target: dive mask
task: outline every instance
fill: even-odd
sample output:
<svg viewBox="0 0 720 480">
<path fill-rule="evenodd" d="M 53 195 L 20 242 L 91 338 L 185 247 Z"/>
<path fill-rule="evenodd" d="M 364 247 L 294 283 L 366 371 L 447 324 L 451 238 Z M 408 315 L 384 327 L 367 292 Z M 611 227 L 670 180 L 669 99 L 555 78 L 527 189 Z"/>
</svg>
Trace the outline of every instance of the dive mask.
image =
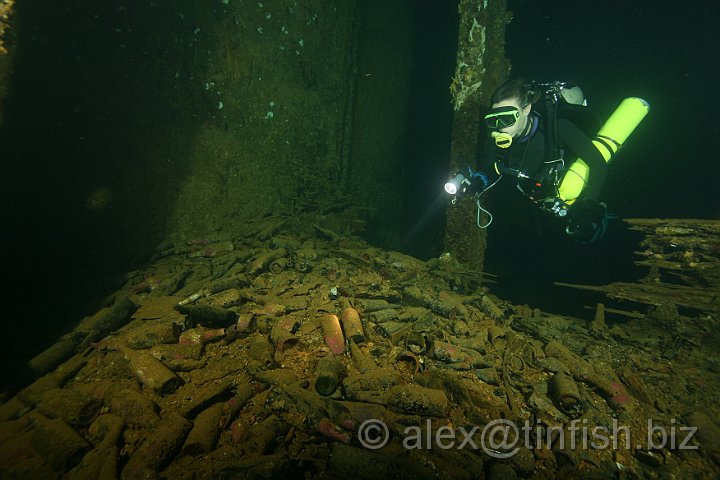
<svg viewBox="0 0 720 480">
<path fill-rule="evenodd" d="M 494 109 L 484 117 L 485 123 L 489 129 L 496 130 L 511 126 L 518 120 L 520 112 L 517 107 L 510 105 L 506 106 L 502 106 Z"/>
</svg>

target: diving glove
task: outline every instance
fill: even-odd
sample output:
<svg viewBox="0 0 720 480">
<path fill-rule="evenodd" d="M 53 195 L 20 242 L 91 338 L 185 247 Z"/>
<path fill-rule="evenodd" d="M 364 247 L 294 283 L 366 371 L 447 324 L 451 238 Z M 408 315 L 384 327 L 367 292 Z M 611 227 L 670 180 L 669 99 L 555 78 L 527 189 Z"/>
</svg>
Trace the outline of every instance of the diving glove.
<svg viewBox="0 0 720 480">
<path fill-rule="evenodd" d="M 588 199 L 576 201 L 568 211 L 568 221 L 565 231 L 575 241 L 582 244 L 586 244 L 594 242 L 600 239 L 604 234 L 607 227 L 607 209 L 605 203 L 599 203 Z"/>
<path fill-rule="evenodd" d="M 472 195 L 483 192 L 490 182 L 489 178 L 484 173 L 475 171 L 471 168 L 467 166 L 467 176 L 470 182 L 467 192 Z"/>
</svg>

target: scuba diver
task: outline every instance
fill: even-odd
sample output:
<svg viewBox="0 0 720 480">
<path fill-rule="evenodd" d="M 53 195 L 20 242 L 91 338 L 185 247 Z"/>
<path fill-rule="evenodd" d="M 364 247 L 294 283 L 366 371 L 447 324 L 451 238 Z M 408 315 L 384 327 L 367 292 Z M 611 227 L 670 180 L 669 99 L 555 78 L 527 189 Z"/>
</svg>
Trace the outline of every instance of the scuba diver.
<svg viewBox="0 0 720 480">
<path fill-rule="evenodd" d="M 528 83 L 519 78 L 505 82 L 493 93 L 491 109 L 484 117 L 490 140 L 477 172 L 468 167 L 467 172 L 455 174 L 446 185 L 446 191 L 451 194 L 471 193 L 476 195 L 479 228 L 487 228 L 492 222 L 492 214 L 481 206 L 480 197 L 505 177 L 512 181 L 517 189 L 541 210 L 549 213 L 564 224 L 564 231 L 571 239 L 581 244 L 592 243 L 602 237 L 607 227 L 608 214 L 605 204 L 598 201 L 607 173 L 607 163 L 648 112 L 648 103 L 637 97 L 626 98 L 604 125 L 588 108 L 581 89 L 576 85 L 561 82 L 543 83 Z M 490 220 L 484 225 L 480 225 L 480 211 L 487 213 Z"/>
</svg>

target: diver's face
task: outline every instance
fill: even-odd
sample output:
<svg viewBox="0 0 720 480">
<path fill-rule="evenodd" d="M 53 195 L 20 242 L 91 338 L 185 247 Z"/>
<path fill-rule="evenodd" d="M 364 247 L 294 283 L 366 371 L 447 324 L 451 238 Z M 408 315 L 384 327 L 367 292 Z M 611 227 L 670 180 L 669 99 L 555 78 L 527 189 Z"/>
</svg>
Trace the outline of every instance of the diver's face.
<svg viewBox="0 0 720 480">
<path fill-rule="evenodd" d="M 530 103 L 524 106 L 520 105 L 519 99 L 515 98 L 502 100 L 492 105 L 491 111 L 494 111 L 503 107 L 514 107 L 518 113 L 518 119 L 511 125 L 495 130 L 499 132 L 506 133 L 516 138 L 524 133 L 527 127 L 529 119 L 529 115 L 532 107 Z"/>
</svg>

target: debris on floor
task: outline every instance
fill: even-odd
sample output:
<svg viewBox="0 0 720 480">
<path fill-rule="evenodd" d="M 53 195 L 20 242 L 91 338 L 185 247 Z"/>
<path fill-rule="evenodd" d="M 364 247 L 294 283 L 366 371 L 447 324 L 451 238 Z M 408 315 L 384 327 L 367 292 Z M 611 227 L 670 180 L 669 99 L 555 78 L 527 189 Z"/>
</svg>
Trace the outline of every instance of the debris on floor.
<svg viewBox="0 0 720 480">
<path fill-rule="evenodd" d="M 102 310 L 87 318 L 28 364 L 38 378 L 0 406 L 0 471 L 4 478 L 258 478 L 348 476 L 355 478 L 716 478 L 720 473 L 719 383 L 718 318 L 709 308 L 689 309 L 671 298 L 635 315 L 598 303 L 588 319 L 565 317 L 506 302 L 492 295 L 484 274 L 465 270 L 448 254 L 426 262 L 395 252 L 382 251 L 317 219 L 272 217 L 244 225 L 238 232 L 215 232 L 209 237 L 160 245 L 146 268 L 129 274 L 127 283 Z"/>
</svg>

